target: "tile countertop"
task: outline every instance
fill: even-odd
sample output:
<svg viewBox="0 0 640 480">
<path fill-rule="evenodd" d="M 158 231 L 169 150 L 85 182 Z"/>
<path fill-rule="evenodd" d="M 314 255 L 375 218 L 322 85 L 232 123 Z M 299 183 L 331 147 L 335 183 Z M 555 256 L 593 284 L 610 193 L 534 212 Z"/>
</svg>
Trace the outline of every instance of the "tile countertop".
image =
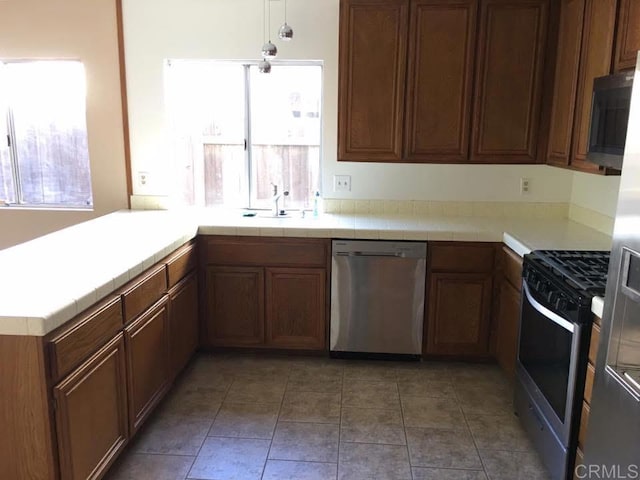
<svg viewBox="0 0 640 480">
<path fill-rule="evenodd" d="M 0 334 L 44 336 L 151 266 L 197 234 L 376 239 L 385 240 L 440 240 L 504 242 L 520 254 L 539 248 L 610 250 L 611 239 L 606 235 L 568 219 L 533 219 L 470 217 L 428 217 L 409 215 L 393 215 L 325 214 L 318 218 L 302 218 L 297 215 L 286 218 L 270 218 L 266 215 L 247 218 L 235 211 L 203 210 L 144 211 L 121 211 L 70 227 L 5 250 L 0 251 Z"/>
</svg>

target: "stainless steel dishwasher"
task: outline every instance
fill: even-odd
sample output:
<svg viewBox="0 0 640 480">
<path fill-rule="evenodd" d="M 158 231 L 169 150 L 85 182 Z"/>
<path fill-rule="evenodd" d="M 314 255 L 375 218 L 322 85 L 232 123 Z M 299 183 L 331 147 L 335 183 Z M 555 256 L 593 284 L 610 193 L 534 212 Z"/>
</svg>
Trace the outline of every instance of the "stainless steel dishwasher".
<svg viewBox="0 0 640 480">
<path fill-rule="evenodd" d="M 422 334 L 423 330 L 427 247 L 425 242 L 359 241 L 334 240 L 332 246 L 330 349 L 332 356 L 344 356 L 348 354 L 371 354 L 420 356 L 422 351 Z"/>
</svg>

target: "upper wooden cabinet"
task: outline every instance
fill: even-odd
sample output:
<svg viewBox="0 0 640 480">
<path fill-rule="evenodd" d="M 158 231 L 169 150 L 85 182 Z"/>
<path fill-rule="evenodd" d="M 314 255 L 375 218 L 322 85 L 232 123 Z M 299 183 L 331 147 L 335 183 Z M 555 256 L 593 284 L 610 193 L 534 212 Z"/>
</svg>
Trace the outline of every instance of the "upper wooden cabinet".
<svg viewBox="0 0 640 480">
<path fill-rule="evenodd" d="M 585 0 L 561 0 L 560 5 L 558 43 L 555 76 L 553 87 L 553 99 L 550 123 L 550 133 L 547 151 L 547 163 L 558 166 L 566 166 L 570 164 L 571 146 L 580 62 L 585 4 Z"/>
<path fill-rule="evenodd" d="M 339 160 L 358 161 L 444 163 L 536 163 L 544 62 L 547 43 L 548 0 L 341 0 L 339 76 Z"/>
<path fill-rule="evenodd" d="M 473 122 L 472 161 L 486 163 L 535 163 L 541 101 L 544 61 L 547 38 L 548 0 L 483 0 L 481 4 L 478 49 L 478 67 L 476 73 L 476 89 Z"/>
<path fill-rule="evenodd" d="M 587 161 L 588 138 L 590 129 L 593 82 L 596 77 L 611 74 L 611 69 L 617 10 L 617 0 L 561 0 L 559 4 L 559 21 L 555 73 L 551 98 L 550 132 L 546 155 L 548 164 L 569 168 L 586 172 L 603 174 L 618 173 Z M 621 32 L 623 30 L 631 32 L 635 27 L 625 25 L 626 19 L 624 2 L 621 3 L 617 54 L 621 55 Z M 630 43 L 634 34 L 630 33 Z M 634 9 L 626 8 L 629 12 Z"/>
<path fill-rule="evenodd" d="M 402 157 L 402 141 L 409 0 L 350 0 L 340 2 L 340 50 L 339 127 L 339 159 L 354 161 L 400 161 Z"/>
<path fill-rule="evenodd" d="M 468 155 L 470 111 L 475 44 L 476 4 L 474 0 L 445 1 L 441 0 L 417 0 L 411 3 L 410 17 L 405 138 L 405 150 L 407 159 L 411 161 L 422 161 L 465 162 Z"/>
<path fill-rule="evenodd" d="M 611 66 L 614 32 L 616 17 L 616 0 L 587 0 L 585 8 L 582 49 L 580 63 L 574 127 L 573 134 L 573 152 L 571 160 L 571 166 L 580 170 L 596 172 L 601 171 L 600 167 L 587 161 L 586 157 L 589 139 L 593 82 L 596 77 L 607 75 L 611 72 Z"/>
<path fill-rule="evenodd" d="M 616 45 L 614 68 L 615 72 L 636 67 L 636 63 L 638 50 L 640 50 L 640 3 L 636 0 L 620 0 Z"/>
</svg>

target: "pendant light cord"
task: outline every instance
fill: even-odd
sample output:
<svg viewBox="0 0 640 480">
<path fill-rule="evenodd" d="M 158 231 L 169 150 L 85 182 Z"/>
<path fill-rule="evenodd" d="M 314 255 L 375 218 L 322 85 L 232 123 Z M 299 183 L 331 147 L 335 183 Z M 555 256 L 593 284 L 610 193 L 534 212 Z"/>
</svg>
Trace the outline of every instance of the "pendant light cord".
<svg viewBox="0 0 640 480">
<path fill-rule="evenodd" d="M 284 15 L 285 25 L 287 22 L 287 0 L 284 0 Z"/>
<path fill-rule="evenodd" d="M 267 0 L 268 4 L 268 23 L 267 30 L 270 31 L 271 25 L 271 20 L 270 16 L 271 8 L 270 10 L 271 4 L 271 0 Z M 269 32 L 268 39 L 269 37 L 269 42 L 271 42 L 270 38 L 270 34 Z"/>
<path fill-rule="evenodd" d="M 269 0 L 263 0 L 263 41 L 267 42 L 266 41 L 266 29 L 265 25 L 266 19 L 266 4 L 265 2 Z"/>
</svg>

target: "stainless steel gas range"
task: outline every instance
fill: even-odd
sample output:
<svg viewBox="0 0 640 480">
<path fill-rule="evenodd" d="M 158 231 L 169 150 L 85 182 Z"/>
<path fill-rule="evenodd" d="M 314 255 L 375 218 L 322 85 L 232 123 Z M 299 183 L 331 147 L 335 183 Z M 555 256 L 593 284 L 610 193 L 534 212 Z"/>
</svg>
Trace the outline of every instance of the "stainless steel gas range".
<svg viewBox="0 0 640 480">
<path fill-rule="evenodd" d="M 592 322 L 591 303 L 594 295 L 604 295 L 609 258 L 609 252 L 591 251 L 552 251 L 546 250 L 525 255 L 523 267 L 523 288 L 514 403 L 517 414 L 545 464 L 553 480 L 571 479 L 576 449 Z"/>
</svg>

